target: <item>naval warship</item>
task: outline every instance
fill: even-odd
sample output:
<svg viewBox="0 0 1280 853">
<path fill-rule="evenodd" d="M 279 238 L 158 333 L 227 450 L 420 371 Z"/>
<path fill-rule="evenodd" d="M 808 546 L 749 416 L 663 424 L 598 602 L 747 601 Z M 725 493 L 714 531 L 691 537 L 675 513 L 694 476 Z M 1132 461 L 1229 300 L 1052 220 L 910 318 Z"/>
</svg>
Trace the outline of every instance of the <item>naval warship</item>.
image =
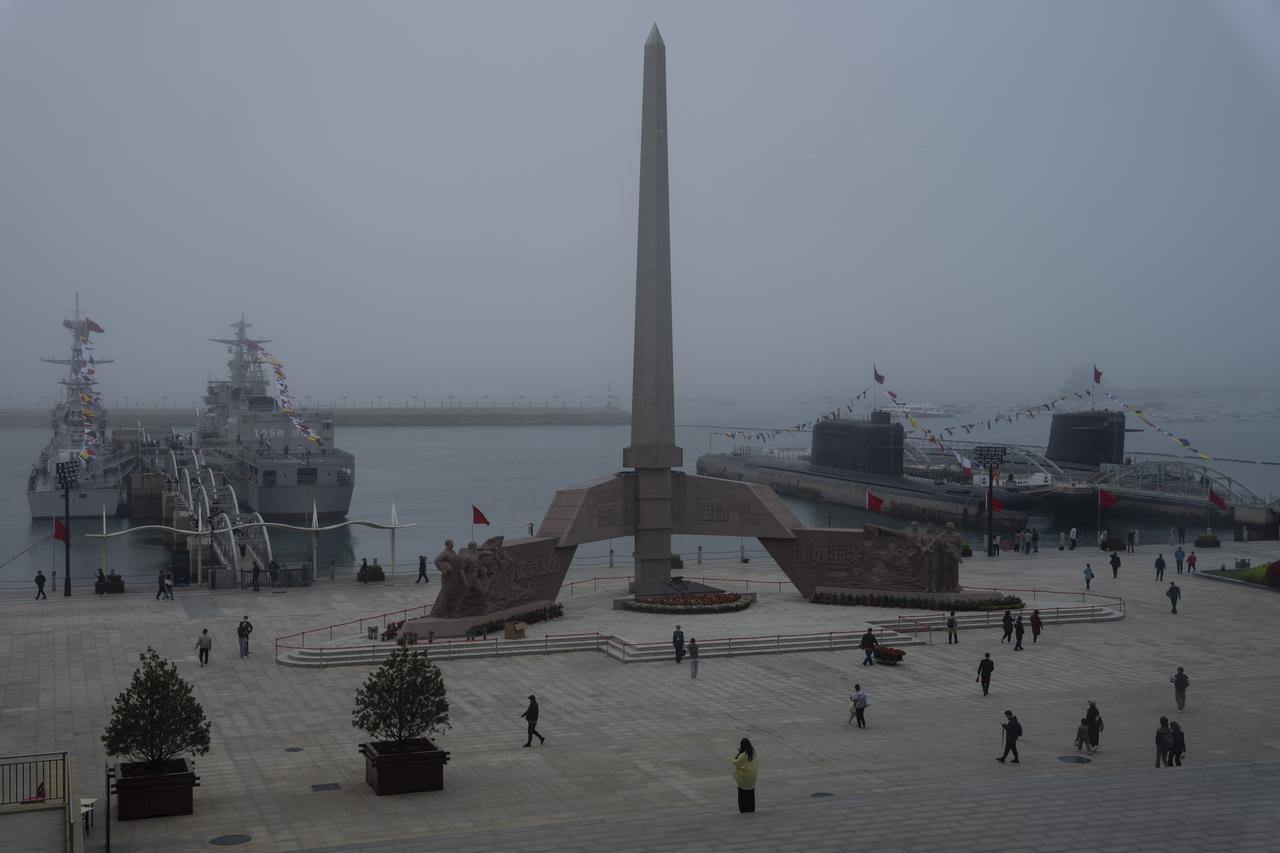
<svg viewBox="0 0 1280 853">
<path fill-rule="evenodd" d="M 192 441 L 204 464 L 223 473 L 235 491 L 238 501 L 249 511 L 257 511 L 268 521 L 309 522 L 315 513 L 321 521 L 337 521 L 347 516 L 355 480 L 354 455 L 335 447 L 332 411 L 295 411 L 282 362 L 264 348 L 271 340 L 250 338 L 246 330 L 252 326 L 242 319 L 234 324 L 235 337 L 210 340 L 228 346 L 228 379 L 208 381 L 205 406 Z"/>
<path fill-rule="evenodd" d="M 105 331 L 97 323 L 80 313 L 78 294 L 74 314 L 62 324 L 71 334 L 70 358 L 46 358 L 41 361 L 68 366 L 68 375 L 58 380 L 63 389 L 62 397 L 51 410 L 51 437 L 28 476 L 27 495 L 32 519 L 60 517 L 65 513 L 64 494 L 57 478 L 57 464 L 75 463 L 76 482 L 69 491 L 69 512 L 71 517 L 97 517 L 104 513 L 114 516 L 126 505 L 125 483 L 129 473 L 138 465 L 139 457 L 132 447 L 117 446 L 108 427 L 107 414 L 98 391 L 97 366 L 114 360 L 97 358 L 91 335 Z"/>
</svg>

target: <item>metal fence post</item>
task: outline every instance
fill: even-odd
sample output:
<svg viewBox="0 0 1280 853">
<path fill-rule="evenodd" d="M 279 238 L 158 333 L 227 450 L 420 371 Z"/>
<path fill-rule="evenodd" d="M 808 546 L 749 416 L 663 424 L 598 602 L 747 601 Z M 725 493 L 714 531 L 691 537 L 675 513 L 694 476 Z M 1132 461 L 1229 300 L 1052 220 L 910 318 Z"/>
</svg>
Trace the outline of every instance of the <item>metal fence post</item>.
<svg viewBox="0 0 1280 853">
<path fill-rule="evenodd" d="M 698 544 L 697 549 L 697 555 L 696 559 L 697 565 L 702 565 L 703 561 L 703 546 Z"/>
</svg>

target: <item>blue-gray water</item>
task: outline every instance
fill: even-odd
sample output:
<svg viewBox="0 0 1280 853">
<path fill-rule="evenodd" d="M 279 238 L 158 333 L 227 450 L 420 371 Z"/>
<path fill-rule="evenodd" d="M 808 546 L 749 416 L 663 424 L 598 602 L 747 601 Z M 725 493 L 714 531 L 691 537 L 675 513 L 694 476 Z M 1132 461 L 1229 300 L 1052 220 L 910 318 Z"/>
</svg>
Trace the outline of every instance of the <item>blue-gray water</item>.
<svg viewBox="0 0 1280 853">
<path fill-rule="evenodd" d="M 349 518 L 386 521 L 394 499 L 401 523 L 418 522 L 397 535 L 397 559 L 407 573 L 419 553 L 432 558 L 446 538 L 464 541 L 471 536 L 471 504 L 481 507 L 493 526 L 476 528 L 477 540 L 491 534 L 526 535 L 528 522 L 539 523 L 555 490 L 620 469 L 622 448 L 629 440 L 628 426 L 585 426 L 581 427 L 371 427 L 342 429 L 338 442 L 357 456 L 357 484 Z M 27 471 L 47 439 L 46 429 L 0 429 L 0 560 L 8 560 L 31 543 L 49 536 L 51 521 L 31 522 L 24 492 Z M 1165 424 L 1214 455 L 1276 460 L 1277 421 L 1267 419 Z M 349 565 L 363 556 L 389 562 L 388 534 L 363 527 L 321 537 L 320 565 Z M 124 575 L 150 580 L 166 555 L 160 545 L 122 536 L 109 546 L 108 566 Z M 38 568 L 62 572 L 61 551 L 49 540 L 0 568 L 0 590 L 27 587 Z M 821 503 L 786 499 L 803 522 L 813 525 L 858 526 L 868 517 L 860 510 Z M 1280 467 L 1213 462 L 1214 467 L 1234 475 L 1263 495 L 1280 493 Z M 73 532 L 73 580 L 84 584 L 99 566 L 100 545 L 78 536 L 97 521 L 77 520 Z M 686 468 L 692 470 L 697 456 L 709 449 L 726 450 L 735 443 L 706 429 L 680 428 L 676 437 L 685 450 Z M 1003 426 L 988 435 L 993 441 L 1044 443 L 1050 420 L 1046 417 Z M 722 557 L 737 556 L 738 540 L 677 538 L 675 550 L 691 557 L 698 544 Z M 296 564 L 308 558 L 308 537 L 276 534 L 272 536 L 281 562 Z M 1151 433 L 1131 433 L 1127 440 L 1130 451 L 1176 451 L 1169 439 Z M 604 570 L 609 542 L 581 547 L 575 567 Z M 630 539 L 612 542 L 620 559 L 631 553 Z M 128 521 L 111 519 L 108 526 L 117 530 Z M 747 541 L 749 553 L 764 553 L 754 542 Z M 1160 536 L 1161 526 L 1152 524 L 1149 536 Z M 876 523 L 902 523 L 877 515 Z M 802 437 L 783 440 L 802 444 Z"/>
</svg>

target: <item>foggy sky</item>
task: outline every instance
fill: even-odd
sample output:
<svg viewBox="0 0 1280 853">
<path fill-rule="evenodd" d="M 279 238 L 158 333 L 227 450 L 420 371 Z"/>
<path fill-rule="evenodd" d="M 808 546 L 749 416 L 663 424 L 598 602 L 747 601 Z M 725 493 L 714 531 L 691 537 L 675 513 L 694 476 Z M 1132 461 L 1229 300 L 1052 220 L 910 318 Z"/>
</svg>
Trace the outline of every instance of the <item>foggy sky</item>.
<svg viewBox="0 0 1280 853">
<path fill-rule="evenodd" d="M 296 399 L 444 397 L 603 397 L 609 383 L 629 406 L 642 44 L 655 19 L 667 41 L 676 393 L 725 399 L 848 397 L 867 385 L 873 360 L 905 398 L 1052 396 L 1072 367 L 1096 361 L 1118 385 L 1273 385 L 1274 321 L 1280 313 L 1280 110 L 1280 11 L 1275 3 L 1132 2 L 806 3 L 388 2 L 0 2 L 0 351 L 3 397 L 42 406 L 61 370 L 36 358 L 66 352 L 62 322 L 78 289 L 88 315 L 105 327 L 97 352 L 118 361 L 99 372 L 108 406 L 122 398 L 196 400 L 206 378 L 225 374 L 225 350 L 208 342 L 243 312 L 286 365 Z"/>
</svg>

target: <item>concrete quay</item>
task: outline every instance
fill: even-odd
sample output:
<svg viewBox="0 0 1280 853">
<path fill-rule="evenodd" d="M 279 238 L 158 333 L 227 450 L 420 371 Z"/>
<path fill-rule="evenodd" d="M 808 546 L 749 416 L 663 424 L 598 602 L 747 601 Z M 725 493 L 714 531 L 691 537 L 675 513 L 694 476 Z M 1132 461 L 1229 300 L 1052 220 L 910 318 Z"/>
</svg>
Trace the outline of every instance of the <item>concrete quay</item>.
<svg viewBox="0 0 1280 853">
<path fill-rule="evenodd" d="M 147 593 L 34 601 L 14 593 L 0 597 L 0 647 L 7 648 L 0 698 L 0 755 L 69 750 L 77 757 L 82 796 L 101 796 L 102 733 L 114 696 L 128 684 L 142 647 L 153 645 L 191 679 L 213 725 L 212 751 L 198 762 L 195 816 L 112 824 L 113 851 L 198 851 L 225 833 L 252 836 L 241 849 L 265 851 L 552 850 L 841 850 L 868 845 L 884 850 L 1274 850 L 1270 787 L 1280 767 L 1277 595 L 1172 572 L 1159 584 L 1150 565 L 1162 548 L 1144 546 L 1125 558 L 1117 581 L 1101 570 L 1093 591 L 1125 598 L 1124 620 L 1053 624 L 1021 653 L 999 643 L 998 629 L 966 628 L 958 646 L 914 644 L 900 667 L 863 667 L 857 649 L 706 658 L 696 679 L 673 661 L 625 665 L 603 654 L 552 654 L 442 661 L 454 727 L 439 738 L 452 753 L 444 792 L 379 798 L 366 787 L 350 707 L 367 666 L 309 669 L 275 665 L 273 637 L 428 602 L 434 593 L 406 578 L 382 586 L 332 583 L 284 591 L 189 591 L 166 603 Z M 770 593 L 762 586 L 759 603 L 741 613 L 680 618 L 687 636 L 710 638 L 893 619 L 897 612 L 807 604 L 785 585 Z M 1097 551 L 966 559 L 960 577 L 968 586 L 1081 591 L 1083 562 L 1104 563 Z M 675 619 L 608 609 L 614 590 L 580 584 L 566 602 L 566 618 L 531 628 L 530 634 L 598 630 L 652 643 L 668 642 Z M 728 761 L 742 736 L 751 737 L 762 758 L 756 815 L 737 815 Z M 1086 765 L 1063 763 L 1088 698 L 1097 701 L 1106 722 L 1101 751 Z M 1153 733 L 1161 714 L 1180 720 L 1188 734 L 1186 767 L 1153 769 Z M 1026 728 L 1020 766 L 996 764 L 1003 709 L 1013 708 Z M 1219 552 L 1200 552 L 1202 569 L 1246 555 L 1256 562 L 1280 556 L 1276 543 L 1231 543 Z M 528 693 L 538 694 L 547 745 L 524 750 L 523 711 Z M 847 726 L 848 694 L 855 679 L 873 696 L 866 731 Z M 779 572 L 765 561 L 707 568 L 707 576 L 771 579 Z M 38 850 L 37 843 L 0 817 L 0 851 Z M 1191 675 L 1187 709 L 1178 713 L 1167 678 L 1180 665 Z M 255 624 L 250 658 L 237 659 L 234 627 L 245 613 Z M 997 664 L 990 697 L 973 682 L 977 661 L 988 650 Z M 211 666 L 199 668 L 193 644 L 203 626 L 215 637 Z M 1175 617 L 1162 593 L 1176 579 L 1185 596 Z M 101 814 L 85 848 L 103 850 Z"/>
</svg>

